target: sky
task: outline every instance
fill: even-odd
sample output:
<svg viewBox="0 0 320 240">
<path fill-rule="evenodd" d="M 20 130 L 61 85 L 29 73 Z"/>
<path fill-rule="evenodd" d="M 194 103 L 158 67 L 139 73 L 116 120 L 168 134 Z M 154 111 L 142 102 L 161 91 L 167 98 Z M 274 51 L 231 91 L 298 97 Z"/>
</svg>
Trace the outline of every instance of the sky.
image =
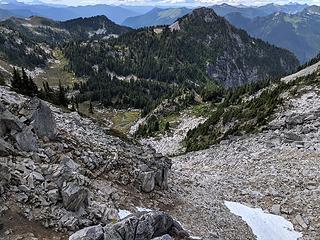
<svg viewBox="0 0 320 240">
<path fill-rule="evenodd" d="M 233 5 L 237 5 L 241 4 L 248 5 L 261 5 L 269 3 L 286 4 L 291 1 L 285 0 L 258 0 L 254 1 L 250 0 L 58 0 L 60 1 L 54 0 L 41 0 L 43 2 L 51 4 L 56 4 L 75 5 L 108 4 L 112 4 L 119 5 L 123 4 L 128 5 L 173 5 L 190 6 L 211 5 L 216 4 L 227 3 Z M 295 2 L 302 3 L 306 3 L 310 5 L 317 4 L 315 5 L 320 5 L 320 0 L 295 0 Z M 27 3 L 34 2 L 39 2 L 40 0 L 17 0 L 22 1 Z M 0 2 L 5 2 L 11 0 L 0 0 Z"/>
</svg>

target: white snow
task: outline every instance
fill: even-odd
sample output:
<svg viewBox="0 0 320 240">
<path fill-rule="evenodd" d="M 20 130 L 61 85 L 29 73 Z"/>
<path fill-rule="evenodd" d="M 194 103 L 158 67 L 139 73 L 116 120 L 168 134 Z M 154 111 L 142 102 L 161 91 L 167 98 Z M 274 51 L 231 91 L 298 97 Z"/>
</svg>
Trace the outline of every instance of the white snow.
<svg viewBox="0 0 320 240">
<path fill-rule="evenodd" d="M 140 212 L 150 212 L 154 210 L 142 207 L 136 207 L 137 211 Z"/>
<path fill-rule="evenodd" d="M 119 209 L 118 212 L 118 216 L 119 214 L 120 220 L 121 220 L 125 218 L 131 214 L 132 214 L 130 211 L 126 210 Z"/>
<path fill-rule="evenodd" d="M 124 219 L 125 218 L 131 214 L 133 213 L 127 210 L 120 209 L 119 208 L 118 213 L 120 220 Z M 142 207 L 136 207 L 137 211 L 140 212 L 150 212 L 154 210 Z"/>
<path fill-rule="evenodd" d="M 267 213 L 265 213 L 262 209 L 258 208 L 251 208 L 236 202 L 231 202 L 225 201 L 225 204 L 230 211 L 234 214 L 241 217 L 251 228 L 253 232 L 256 236 L 258 240 L 296 240 L 302 236 L 302 234 L 298 232 L 294 231 L 292 223 L 280 216 Z"/>
</svg>

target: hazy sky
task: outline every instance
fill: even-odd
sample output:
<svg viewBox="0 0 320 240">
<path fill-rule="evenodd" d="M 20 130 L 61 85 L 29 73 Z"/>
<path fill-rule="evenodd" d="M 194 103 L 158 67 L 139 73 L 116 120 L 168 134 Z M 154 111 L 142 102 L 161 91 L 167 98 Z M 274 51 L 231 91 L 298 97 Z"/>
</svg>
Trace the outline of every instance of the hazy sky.
<svg viewBox="0 0 320 240">
<path fill-rule="evenodd" d="M 266 0 L 259 0 L 255 1 L 247 0 L 58 0 L 41 0 L 43 2 L 54 4 L 78 5 L 95 4 L 114 4 L 118 5 L 122 4 L 139 5 L 171 5 L 175 4 L 180 5 L 196 5 L 217 4 L 226 3 L 234 5 L 240 4 L 251 5 L 259 5 L 266 4 L 271 2 L 279 4 L 284 4 L 290 2 L 285 0 L 272 0 L 274 1 Z M 305 3 L 310 5 L 315 4 L 320 5 L 320 0 L 297 0 L 294 2 Z M 35 2 L 40 0 L 18 0 L 18 1 L 31 2 Z M 9 0 L 0 0 L 0 2 L 5 2 Z"/>
</svg>

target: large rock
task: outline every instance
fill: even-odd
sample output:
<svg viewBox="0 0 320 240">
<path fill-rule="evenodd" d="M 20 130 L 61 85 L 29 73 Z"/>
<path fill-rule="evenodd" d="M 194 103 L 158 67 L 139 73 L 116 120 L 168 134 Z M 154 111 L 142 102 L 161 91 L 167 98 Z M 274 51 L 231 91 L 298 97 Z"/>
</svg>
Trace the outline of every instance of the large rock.
<svg viewBox="0 0 320 240">
<path fill-rule="evenodd" d="M 35 134 L 31 131 L 30 127 L 25 127 L 22 131 L 16 134 L 15 137 L 18 147 L 23 151 L 31 152 L 32 151 L 37 151 L 38 148 L 37 141 Z"/>
<path fill-rule="evenodd" d="M 14 150 L 13 146 L 9 143 L 5 141 L 5 140 L 0 137 L 0 157 L 7 156 L 13 154 Z"/>
<path fill-rule="evenodd" d="M 107 225 L 105 228 L 105 239 L 111 239 L 116 240 L 120 239 L 131 240 L 150 240 L 154 238 L 173 233 L 179 237 L 184 237 L 189 236 L 181 227 L 177 222 L 172 219 L 172 217 L 165 213 L 156 211 L 145 213 L 138 213 L 134 215 L 130 216 L 126 218 L 120 222 L 113 225 Z"/>
<path fill-rule="evenodd" d="M 289 132 L 284 134 L 284 139 L 282 140 L 286 143 L 297 142 L 297 141 L 299 142 L 303 140 L 304 139 L 300 136 L 294 133 Z"/>
<path fill-rule="evenodd" d="M 5 110 L 1 108 L 0 113 L 0 136 L 3 136 L 10 132 L 12 130 L 21 131 L 23 127 L 23 124 L 18 121 L 18 118 L 9 111 L 6 108 Z"/>
<path fill-rule="evenodd" d="M 81 208 L 86 208 L 88 205 L 88 200 L 89 194 L 88 189 L 82 186 L 80 186 L 75 183 L 68 183 L 66 186 L 61 189 L 61 194 L 64 206 L 67 210 L 72 211 L 77 211 Z"/>
<path fill-rule="evenodd" d="M 158 171 L 155 176 L 155 184 L 160 187 L 160 188 L 164 190 L 167 189 L 168 189 L 168 174 L 169 168 L 165 167 L 163 169 L 159 170 Z"/>
<path fill-rule="evenodd" d="M 52 112 L 48 105 L 46 104 L 42 101 L 36 98 L 35 98 L 30 101 L 30 108 L 34 111 L 32 114 L 31 119 L 34 130 L 37 135 L 41 138 L 46 137 L 51 140 L 55 140 L 57 133 L 56 126 L 56 122 Z"/>
<path fill-rule="evenodd" d="M 5 186 L 10 182 L 11 176 L 10 170 L 6 165 L 5 163 L 0 163 L 0 196 L 3 193 L 4 189 Z"/>
<path fill-rule="evenodd" d="M 104 238 L 104 230 L 102 226 L 100 225 L 96 225 L 98 226 L 93 226 L 85 228 L 73 234 L 69 237 L 69 240 L 103 240 Z"/>
<path fill-rule="evenodd" d="M 156 175 L 154 171 L 151 171 L 147 172 L 142 172 L 140 173 L 141 183 L 141 190 L 147 193 L 152 192 L 154 190 L 155 186 L 155 179 Z"/>
<path fill-rule="evenodd" d="M 154 238 L 151 240 L 173 240 L 173 238 L 169 235 L 167 234 L 160 237 Z"/>
</svg>

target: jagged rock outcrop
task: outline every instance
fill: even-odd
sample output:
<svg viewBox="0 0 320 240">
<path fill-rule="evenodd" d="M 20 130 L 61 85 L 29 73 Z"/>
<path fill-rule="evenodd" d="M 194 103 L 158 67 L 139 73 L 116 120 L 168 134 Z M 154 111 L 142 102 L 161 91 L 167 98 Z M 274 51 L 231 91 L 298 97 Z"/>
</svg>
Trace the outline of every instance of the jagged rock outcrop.
<svg viewBox="0 0 320 240">
<path fill-rule="evenodd" d="M 170 235 L 177 237 L 179 239 L 183 239 L 189 237 L 189 234 L 185 231 L 183 229 L 178 222 L 177 222 L 170 216 L 162 212 L 153 211 L 148 213 L 140 213 L 133 215 L 129 216 L 123 220 L 115 224 L 110 224 L 104 227 L 100 225 L 95 226 L 86 228 L 79 231 L 70 236 L 69 240 L 84 240 L 88 239 L 93 240 L 131 240 L 172 239 Z"/>
</svg>

